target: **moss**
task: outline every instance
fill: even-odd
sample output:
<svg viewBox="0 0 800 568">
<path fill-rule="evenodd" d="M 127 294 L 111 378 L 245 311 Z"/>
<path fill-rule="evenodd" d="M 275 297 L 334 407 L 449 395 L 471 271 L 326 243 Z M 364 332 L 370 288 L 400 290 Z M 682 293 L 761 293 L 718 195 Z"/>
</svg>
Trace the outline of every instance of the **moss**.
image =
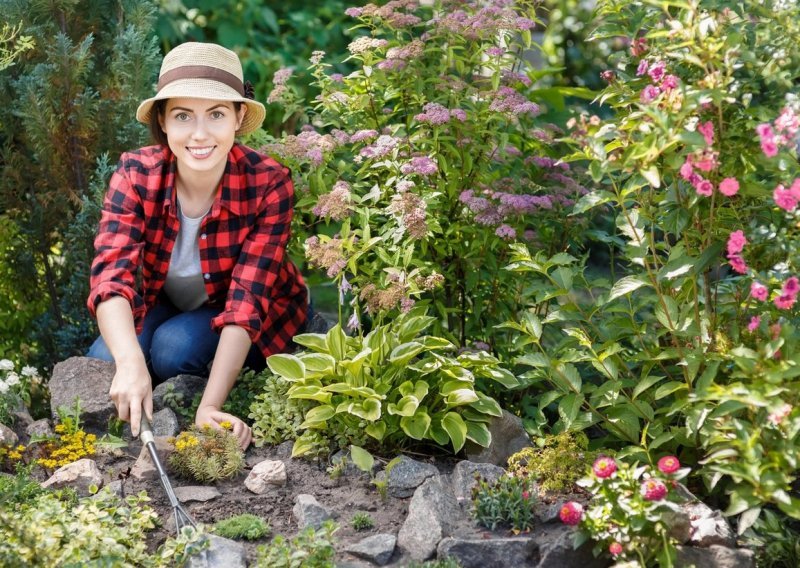
<svg viewBox="0 0 800 568">
<path fill-rule="evenodd" d="M 218 522 L 214 526 L 214 532 L 218 535 L 226 538 L 235 539 L 255 540 L 263 537 L 270 532 L 270 525 L 262 518 L 251 514 L 247 514 L 236 515 Z"/>
<path fill-rule="evenodd" d="M 566 432 L 553 436 L 549 436 L 542 441 L 541 447 L 526 448 L 510 457 L 508 461 L 508 472 L 519 477 L 529 477 L 537 480 L 542 490 L 556 492 L 570 491 L 578 480 L 585 474 L 587 469 L 597 456 L 596 452 L 588 452 L 588 439 L 583 432 Z"/>
</svg>

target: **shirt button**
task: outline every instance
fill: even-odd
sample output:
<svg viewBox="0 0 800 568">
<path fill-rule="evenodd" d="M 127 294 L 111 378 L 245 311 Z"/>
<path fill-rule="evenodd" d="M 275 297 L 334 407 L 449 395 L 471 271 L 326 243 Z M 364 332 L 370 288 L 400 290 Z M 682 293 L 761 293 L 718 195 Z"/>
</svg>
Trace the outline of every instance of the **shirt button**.
<svg viewBox="0 0 800 568">
<path fill-rule="evenodd" d="M 200 235 L 200 238 L 204 240 L 207 239 L 207 234 L 204 233 Z"/>
<path fill-rule="evenodd" d="M 205 279 L 208 280 L 209 280 L 211 276 L 210 273 L 205 273 L 204 276 Z"/>
</svg>

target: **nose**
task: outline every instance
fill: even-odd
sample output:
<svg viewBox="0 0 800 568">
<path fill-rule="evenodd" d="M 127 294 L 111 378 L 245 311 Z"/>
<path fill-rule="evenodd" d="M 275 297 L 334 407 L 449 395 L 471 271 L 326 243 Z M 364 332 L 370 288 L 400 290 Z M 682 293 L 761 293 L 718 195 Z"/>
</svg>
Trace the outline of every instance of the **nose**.
<svg viewBox="0 0 800 568">
<path fill-rule="evenodd" d="M 204 140 L 207 136 L 208 129 L 206 122 L 204 118 L 199 118 L 194 121 L 194 128 L 192 132 L 192 138 L 196 140 Z"/>
</svg>

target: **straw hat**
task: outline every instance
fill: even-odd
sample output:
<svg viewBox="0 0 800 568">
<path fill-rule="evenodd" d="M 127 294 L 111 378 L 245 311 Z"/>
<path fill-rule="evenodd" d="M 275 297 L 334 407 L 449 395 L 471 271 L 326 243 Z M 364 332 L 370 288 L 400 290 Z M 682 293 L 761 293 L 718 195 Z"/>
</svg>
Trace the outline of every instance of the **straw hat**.
<svg viewBox="0 0 800 568">
<path fill-rule="evenodd" d="M 187 42 L 174 48 L 164 57 L 159 76 L 157 95 L 144 101 L 137 108 L 136 119 L 148 125 L 154 102 L 162 99 L 185 97 L 240 102 L 246 105 L 247 109 L 241 126 L 235 135 L 247 134 L 259 128 L 265 118 L 266 112 L 262 104 L 252 99 L 252 88 L 248 83 L 246 90 L 240 60 L 234 52 L 216 44 L 192 42 Z"/>
</svg>

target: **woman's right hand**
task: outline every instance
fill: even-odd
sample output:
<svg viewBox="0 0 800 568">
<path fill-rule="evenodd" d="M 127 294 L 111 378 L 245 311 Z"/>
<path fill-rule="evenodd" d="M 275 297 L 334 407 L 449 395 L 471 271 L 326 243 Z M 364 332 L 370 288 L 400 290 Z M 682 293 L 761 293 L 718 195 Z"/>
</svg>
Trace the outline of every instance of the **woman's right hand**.
<svg viewBox="0 0 800 568">
<path fill-rule="evenodd" d="M 152 386 L 151 379 L 143 356 L 133 361 L 127 362 L 117 362 L 116 370 L 109 393 L 117 409 L 119 418 L 124 421 L 130 422 L 132 434 L 135 438 L 139 434 L 140 424 L 143 408 L 148 418 L 152 420 L 153 405 Z"/>
</svg>

